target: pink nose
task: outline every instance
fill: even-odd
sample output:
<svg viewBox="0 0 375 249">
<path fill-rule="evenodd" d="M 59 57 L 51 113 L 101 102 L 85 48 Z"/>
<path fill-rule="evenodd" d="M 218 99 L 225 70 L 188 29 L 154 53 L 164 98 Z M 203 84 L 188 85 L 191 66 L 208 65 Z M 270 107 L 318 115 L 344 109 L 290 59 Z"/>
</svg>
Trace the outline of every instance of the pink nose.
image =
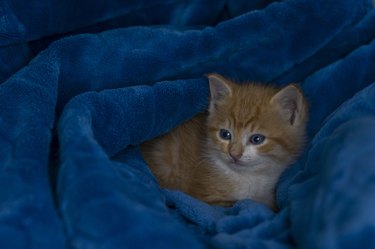
<svg viewBox="0 0 375 249">
<path fill-rule="evenodd" d="M 242 153 L 237 154 L 231 153 L 229 153 L 230 157 L 236 162 L 242 157 Z"/>
</svg>

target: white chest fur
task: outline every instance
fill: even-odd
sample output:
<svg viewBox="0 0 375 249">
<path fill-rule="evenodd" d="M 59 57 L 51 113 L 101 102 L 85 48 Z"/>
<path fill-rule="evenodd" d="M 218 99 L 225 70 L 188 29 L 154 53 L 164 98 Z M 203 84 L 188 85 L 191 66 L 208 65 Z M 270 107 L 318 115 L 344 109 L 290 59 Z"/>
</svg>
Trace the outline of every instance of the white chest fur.
<svg viewBox="0 0 375 249">
<path fill-rule="evenodd" d="M 234 166 L 227 165 L 217 159 L 216 164 L 219 167 L 227 181 L 231 183 L 231 191 L 228 197 L 235 200 L 247 199 L 251 199 L 260 202 L 269 206 L 274 206 L 275 196 L 275 187 L 279 178 L 281 174 L 285 168 L 278 166 L 273 167 L 269 165 L 265 167 L 260 166 L 260 165 L 253 169 L 245 168 L 241 168 L 235 169 L 230 167 Z"/>
</svg>

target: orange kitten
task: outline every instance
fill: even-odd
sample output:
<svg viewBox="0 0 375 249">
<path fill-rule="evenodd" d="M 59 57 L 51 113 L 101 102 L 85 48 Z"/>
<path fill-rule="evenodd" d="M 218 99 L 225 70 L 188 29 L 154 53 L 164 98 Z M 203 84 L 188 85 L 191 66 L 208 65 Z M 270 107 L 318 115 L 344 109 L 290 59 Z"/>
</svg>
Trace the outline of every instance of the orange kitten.
<svg viewBox="0 0 375 249">
<path fill-rule="evenodd" d="M 216 74 L 209 74 L 209 81 L 211 97 L 208 113 L 200 114 L 166 134 L 142 145 L 141 149 L 145 159 L 163 187 L 181 190 L 197 198 L 212 204 L 229 205 L 238 200 L 249 198 L 275 208 L 275 186 L 280 175 L 286 167 L 294 161 L 302 149 L 305 137 L 305 129 L 307 117 L 307 105 L 299 88 L 292 84 L 281 89 L 257 84 L 246 84 L 238 85 Z"/>
</svg>

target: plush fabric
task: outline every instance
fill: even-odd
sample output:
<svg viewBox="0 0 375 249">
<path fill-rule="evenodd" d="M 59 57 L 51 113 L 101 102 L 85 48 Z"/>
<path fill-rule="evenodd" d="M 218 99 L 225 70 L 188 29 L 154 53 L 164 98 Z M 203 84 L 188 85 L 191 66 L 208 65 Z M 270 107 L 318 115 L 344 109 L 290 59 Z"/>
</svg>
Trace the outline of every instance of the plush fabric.
<svg viewBox="0 0 375 249">
<path fill-rule="evenodd" d="M 23 248 L 266 248 L 325 248 L 375 248 L 375 154 L 375 12 L 371 0 L 335 0 L 175 1 L 102 1 L 38 0 L 26 1 L 4 0 L 0 4 L 0 248 L 8 249 Z M 209 96 L 206 73 L 216 72 L 240 81 L 260 81 L 266 84 L 284 85 L 290 82 L 299 82 L 309 102 L 308 140 L 303 154 L 280 178 L 277 188 L 277 201 L 281 211 L 275 212 L 251 200 L 240 200 L 231 208 L 211 206 L 176 190 L 161 188 L 140 154 L 139 145 L 143 142 L 165 133 L 207 108 Z"/>
</svg>

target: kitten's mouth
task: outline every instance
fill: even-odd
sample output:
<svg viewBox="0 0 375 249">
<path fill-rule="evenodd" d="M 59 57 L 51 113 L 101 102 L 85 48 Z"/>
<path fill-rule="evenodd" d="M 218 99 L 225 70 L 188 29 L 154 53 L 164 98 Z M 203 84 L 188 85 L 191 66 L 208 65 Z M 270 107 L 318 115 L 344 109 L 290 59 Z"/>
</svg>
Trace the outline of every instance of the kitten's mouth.
<svg viewBox="0 0 375 249">
<path fill-rule="evenodd" d="M 254 162 L 244 161 L 239 159 L 235 160 L 234 161 L 231 157 L 230 159 L 227 159 L 227 165 L 231 168 L 235 169 L 236 170 L 240 170 L 251 169 L 258 168 L 256 167 L 260 165 Z"/>
<path fill-rule="evenodd" d="M 246 167 L 247 165 L 246 163 L 240 160 L 236 160 L 230 159 L 229 162 L 229 164 L 233 166 L 234 167 L 238 168 L 239 167 Z"/>
</svg>

